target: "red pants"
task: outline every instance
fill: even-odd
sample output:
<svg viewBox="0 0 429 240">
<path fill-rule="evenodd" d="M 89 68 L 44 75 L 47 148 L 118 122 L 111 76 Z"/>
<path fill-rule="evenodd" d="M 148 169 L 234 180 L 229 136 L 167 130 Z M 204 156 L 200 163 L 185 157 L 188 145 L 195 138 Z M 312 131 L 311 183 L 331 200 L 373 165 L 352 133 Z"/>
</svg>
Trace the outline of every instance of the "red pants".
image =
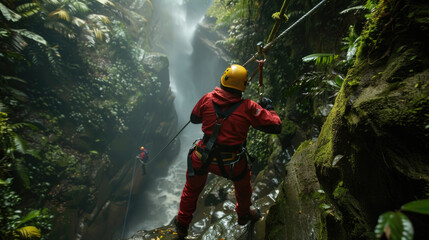
<svg viewBox="0 0 429 240">
<path fill-rule="evenodd" d="M 192 220 L 194 211 L 196 210 L 197 201 L 199 196 L 205 185 L 207 177 L 207 174 L 203 175 L 199 175 L 195 174 L 193 177 L 189 177 L 186 173 L 186 183 L 183 190 L 181 198 L 180 206 L 177 218 L 181 224 L 188 226 Z M 234 182 L 235 194 L 237 202 L 235 210 L 236 210 L 238 216 L 243 216 L 249 214 L 249 208 L 252 204 L 250 199 L 252 194 L 251 179 L 251 174 L 249 168 L 244 177 Z M 242 173 L 243 169 L 248 167 L 245 156 L 233 167 L 233 177 L 237 176 Z M 202 165 L 201 160 L 196 155 L 194 151 L 191 155 L 193 168 L 196 169 L 200 169 Z M 217 175 L 222 176 L 218 165 L 211 163 L 207 169 L 207 171 Z M 226 172 L 229 173 L 230 169 L 229 165 L 224 165 Z"/>
</svg>

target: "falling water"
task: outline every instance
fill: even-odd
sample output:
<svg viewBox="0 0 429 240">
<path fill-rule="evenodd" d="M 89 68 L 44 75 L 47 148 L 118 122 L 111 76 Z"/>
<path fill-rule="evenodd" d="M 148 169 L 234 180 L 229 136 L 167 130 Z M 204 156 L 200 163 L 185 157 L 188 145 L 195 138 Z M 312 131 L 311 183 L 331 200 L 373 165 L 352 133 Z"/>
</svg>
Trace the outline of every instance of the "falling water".
<svg viewBox="0 0 429 240">
<path fill-rule="evenodd" d="M 168 56 L 169 62 L 169 69 L 171 88 L 175 96 L 175 106 L 178 116 L 178 130 L 189 121 L 189 117 L 193 107 L 200 97 L 204 94 L 201 89 L 194 85 L 195 79 L 201 76 L 195 76 L 193 69 L 195 66 L 191 58 L 193 53 L 192 40 L 197 24 L 202 20 L 205 13 L 212 1 L 204 0 L 192 0 L 188 1 L 180 0 L 160 0 L 153 1 L 155 12 L 159 17 L 157 29 L 161 33 L 158 45 L 162 47 L 162 51 Z M 185 183 L 186 163 L 187 152 L 194 140 L 202 136 L 200 128 L 202 126 L 190 124 L 181 134 L 179 137 L 181 144 L 180 152 L 169 168 L 167 176 L 152 179 L 149 187 L 145 189 L 138 201 L 137 211 L 131 214 L 130 225 L 127 230 L 129 235 L 141 229 L 147 230 L 168 224 L 177 213 L 182 189 Z M 201 59 L 200 66 L 205 65 L 210 66 L 214 59 Z"/>
</svg>

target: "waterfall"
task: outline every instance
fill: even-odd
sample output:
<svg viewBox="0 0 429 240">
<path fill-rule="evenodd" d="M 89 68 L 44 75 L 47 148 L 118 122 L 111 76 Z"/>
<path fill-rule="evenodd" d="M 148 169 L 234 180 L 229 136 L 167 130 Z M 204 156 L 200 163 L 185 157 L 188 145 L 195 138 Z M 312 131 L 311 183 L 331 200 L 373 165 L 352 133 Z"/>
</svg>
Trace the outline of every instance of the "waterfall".
<svg viewBox="0 0 429 240">
<path fill-rule="evenodd" d="M 193 69 L 195 65 L 195 55 L 193 55 L 192 39 L 197 25 L 203 18 L 206 11 L 211 4 L 212 0 L 157 0 L 153 3 L 157 20 L 156 31 L 161 33 L 157 42 L 163 52 L 168 56 L 169 62 L 170 86 L 175 96 L 175 106 L 178 116 L 178 130 L 189 121 L 189 117 L 193 107 L 208 87 L 214 88 L 214 84 L 209 84 L 201 88 L 195 86 L 196 78 L 201 78 Z M 128 235 L 134 233 L 138 230 L 148 230 L 168 224 L 177 213 L 182 189 L 185 183 L 186 159 L 189 148 L 195 139 L 202 137 L 201 125 L 189 124 L 179 137 L 181 147 L 180 152 L 169 167 L 167 175 L 150 180 L 150 186 L 145 189 L 137 203 L 136 210 L 130 214 L 130 223 L 127 229 Z M 198 68 L 205 65 L 211 68 L 210 73 L 218 69 L 212 67 L 214 59 L 199 59 Z M 223 72 L 218 72 L 219 77 Z"/>
</svg>

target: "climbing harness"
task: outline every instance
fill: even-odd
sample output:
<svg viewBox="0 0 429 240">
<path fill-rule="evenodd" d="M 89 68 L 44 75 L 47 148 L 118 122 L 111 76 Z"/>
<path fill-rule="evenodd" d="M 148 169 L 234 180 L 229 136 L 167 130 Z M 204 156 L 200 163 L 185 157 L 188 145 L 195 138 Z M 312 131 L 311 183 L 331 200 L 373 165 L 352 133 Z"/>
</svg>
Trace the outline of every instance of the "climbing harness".
<svg viewBox="0 0 429 240">
<path fill-rule="evenodd" d="M 236 163 L 241 160 L 246 151 L 242 144 L 233 146 L 220 145 L 216 143 L 218 134 L 219 134 L 222 123 L 241 105 L 242 101 L 238 101 L 225 110 L 223 112 L 219 105 L 213 102 L 213 106 L 216 113 L 216 118 L 213 130 L 211 136 L 205 135 L 202 141 L 205 143 L 205 147 L 196 146 L 190 149 L 188 156 L 188 176 L 191 177 L 195 175 L 203 175 L 207 174 L 207 167 L 214 161 L 213 163 L 218 165 L 223 177 L 236 181 L 244 177 L 248 168 L 244 168 L 243 172 L 234 178 L 232 175 L 232 171 Z M 197 170 L 193 169 L 191 155 L 195 151 L 196 156 L 200 158 L 203 164 L 201 168 Z M 225 169 L 224 165 L 230 165 L 230 173 L 228 174 Z"/>
</svg>

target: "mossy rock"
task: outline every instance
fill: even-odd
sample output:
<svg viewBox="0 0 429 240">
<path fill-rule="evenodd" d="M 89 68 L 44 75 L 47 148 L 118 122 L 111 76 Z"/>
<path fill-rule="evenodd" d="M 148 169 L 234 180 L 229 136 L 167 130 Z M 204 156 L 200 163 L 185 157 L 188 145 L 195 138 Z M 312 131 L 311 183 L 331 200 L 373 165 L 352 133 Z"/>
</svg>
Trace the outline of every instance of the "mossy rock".
<svg viewBox="0 0 429 240">
<path fill-rule="evenodd" d="M 72 208 L 79 208 L 77 209 L 85 208 L 84 204 L 87 200 L 88 199 L 89 191 L 88 187 L 84 185 L 78 185 L 72 187 L 71 190 L 64 194 L 65 200 L 71 209 Z"/>
</svg>

